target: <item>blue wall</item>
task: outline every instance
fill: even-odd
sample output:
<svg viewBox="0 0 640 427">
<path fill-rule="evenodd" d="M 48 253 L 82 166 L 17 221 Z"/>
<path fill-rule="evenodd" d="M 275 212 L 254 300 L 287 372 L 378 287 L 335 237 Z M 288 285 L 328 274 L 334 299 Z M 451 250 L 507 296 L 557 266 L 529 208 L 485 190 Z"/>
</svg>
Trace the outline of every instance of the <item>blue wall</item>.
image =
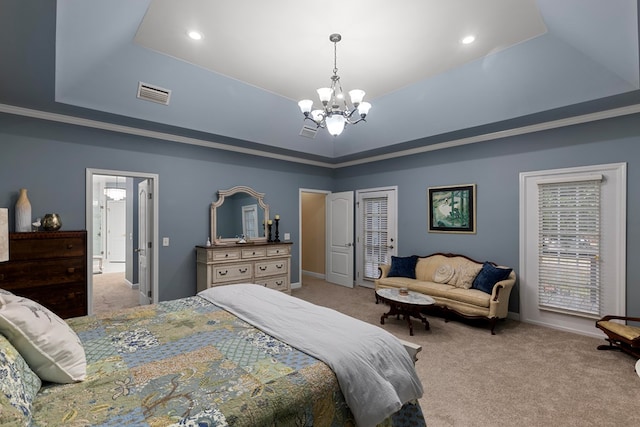
<svg viewBox="0 0 640 427">
<path fill-rule="evenodd" d="M 170 237 L 170 247 L 159 247 L 159 299 L 166 300 L 196 294 L 195 246 L 204 244 L 210 232 L 210 204 L 217 199 L 217 191 L 239 185 L 245 185 L 265 194 L 265 203 L 270 204 L 270 211 L 281 215 L 281 233 L 289 232 L 294 243 L 292 251 L 292 283 L 299 280 L 299 264 L 298 191 L 299 187 L 331 190 L 333 172 L 326 169 L 199 147 L 74 126 L 0 113 L 0 207 L 9 207 L 10 228 L 13 232 L 13 211 L 19 188 L 27 188 L 34 218 L 48 212 L 60 213 L 65 230 L 85 229 L 85 169 L 90 168 L 154 173 L 159 175 L 159 237 Z"/>
<path fill-rule="evenodd" d="M 281 233 L 290 232 L 293 241 L 292 282 L 299 281 L 298 189 L 302 188 L 341 191 L 398 185 L 399 234 L 397 241 L 400 255 L 451 252 L 463 253 L 478 260 L 489 260 L 519 269 L 519 172 L 619 162 L 628 162 L 627 235 L 627 314 L 640 316 L 640 274 L 633 267 L 640 254 L 640 197 L 635 186 L 639 181 L 640 159 L 640 114 L 436 151 L 358 166 L 332 170 L 210 149 L 72 126 L 0 113 L 0 206 L 10 207 L 10 219 L 13 224 L 13 209 L 19 188 L 28 188 L 34 216 L 40 216 L 47 212 L 59 212 L 67 230 L 85 228 L 85 168 L 94 168 L 155 173 L 159 174 L 159 221 L 160 237 L 171 237 L 170 247 L 159 247 L 160 300 L 192 295 L 195 291 L 195 245 L 204 243 L 209 233 L 209 204 L 217 198 L 216 191 L 244 184 L 266 194 L 271 213 L 282 215 Z M 426 193 L 429 186 L 477 183 L 477 235 L 429 234 L 426 228 Z M 519 312 L 517 286 L 510 300 L 510 311 Z"/>
<path fill-rule="evenodd" d="M 398 185 L 398 254 L 402 256 L 414 254 L 425 255 L 435 252 L 461 253 L 480 261 L 488 260 L 519 269 L 519 172 L 622 162 L 628 162 L 627 221 L 627 314 L 640 316 L 640 273 L 634 268 L 634 261 L 640 258 L 640 219 L 638 213 L 640 206 L 640 195 L 635 187 L 640 180 L 640 115 L 635 115 L 452 148 L 342 169 L 336 171 L 334 191 L 342 191 Z M 473 235 L 428 233 L 427 228 L 427 187 L 477 183 L 477 233 Z M 510 299 L 510 311 L 519 313 L 519 293 L 517 285 Z"/>
</svg>

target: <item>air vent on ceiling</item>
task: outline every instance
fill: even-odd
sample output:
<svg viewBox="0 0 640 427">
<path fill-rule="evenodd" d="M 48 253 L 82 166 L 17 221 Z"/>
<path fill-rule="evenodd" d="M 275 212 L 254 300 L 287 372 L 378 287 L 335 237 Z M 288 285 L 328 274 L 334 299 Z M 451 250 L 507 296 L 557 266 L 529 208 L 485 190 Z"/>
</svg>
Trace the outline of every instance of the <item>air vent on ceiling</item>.
<svg viewBox="0 0 640 427">
<path fill-rule="evenodd" d="M 137 98 L 165 105 L 168 105 L 170 100 L 171 90 L 166 89 L 156 86 L 141 82 L 139 82 L 137 94 Z"/>
<path fill-rule="evenodd" d="M 304 125 L 299 134 L 301 136 L 313 139 L 315 138 L 317 132 L 317 128 L 316 128 Z"/>
</svg>

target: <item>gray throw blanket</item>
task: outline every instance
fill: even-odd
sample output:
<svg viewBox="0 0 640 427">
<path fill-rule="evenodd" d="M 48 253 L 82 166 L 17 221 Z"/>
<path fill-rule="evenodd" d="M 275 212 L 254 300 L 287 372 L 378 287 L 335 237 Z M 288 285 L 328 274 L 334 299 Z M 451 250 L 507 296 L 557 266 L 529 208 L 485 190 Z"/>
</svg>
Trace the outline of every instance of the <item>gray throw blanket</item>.
<svg viewBox="0 0 640 427">
<path fill-rule="evenodd" d="M 423 390 L 410 356 L 397 338 L 380 328 L 327 308 L 315 305 L 289 295 L 254 284 L 235 284 L 207 289 L 198 295 L 223 308 L 268 334 L 325 362 L 335 373 L 342 391 L 359 427 L 373 427 L 401 408 L 404 403 L 422 397 Z"/>
</svg>

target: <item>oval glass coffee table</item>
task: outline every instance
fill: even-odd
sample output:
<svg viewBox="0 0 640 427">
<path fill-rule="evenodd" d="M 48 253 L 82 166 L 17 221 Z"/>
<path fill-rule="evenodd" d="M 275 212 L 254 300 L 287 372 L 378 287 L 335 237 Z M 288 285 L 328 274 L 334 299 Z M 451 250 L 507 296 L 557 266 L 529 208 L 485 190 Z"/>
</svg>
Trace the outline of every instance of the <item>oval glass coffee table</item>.
<svg viewBox="0 0 640 427">
<path fill-rule="evenodd" d="M 401 314 L 407 322 L 411 336 L 413 336 L 413 326 L 411 321 L 411 317 L 417 318 L 425 325 L 425 329 L 429 331 L 430 327 L 428 320 L 421 314 L 425 307 L 435 304 L 435 300 L 431 297 L 414 291 L 408 291 L 406 295 L 401 295 L 399 289 L 393 288 L 385 288 L 376 290 L 377 298 L 383 302 L 389 304 L 390 308 L 389 312 L 382 315 L 380 323 L 384 325 L 384 321 L 388 316 L 396 315 L 399 320 Z"/>
</svg>

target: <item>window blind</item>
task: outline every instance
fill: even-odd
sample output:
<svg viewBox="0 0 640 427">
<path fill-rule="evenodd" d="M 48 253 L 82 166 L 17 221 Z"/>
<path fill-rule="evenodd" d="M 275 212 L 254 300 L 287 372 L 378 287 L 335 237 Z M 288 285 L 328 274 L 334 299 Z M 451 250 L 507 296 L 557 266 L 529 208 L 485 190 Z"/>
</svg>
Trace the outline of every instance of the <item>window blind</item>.
<svg viewBox="0 0 640 427">
<path fill-rule="evenodd" d="M 379 277 L 378 265 L 390 262 L 387 243 L 388 235 L 388 201 L 387 197 L 376 197 L 363 199 L 363 224 L 364 228 L 363 232 L 364 246 L 363 250 L 364 254 L 364 279 L 373 280 Z"/>
<path fill-rule="evenodd" d="M 538 274 L 538 305 L 540 309 L 565 312 L 569 314 L 596 318 L 601 316 L 602 298 L 600 254 L 600 190 L 602 177 L 598 176 L 591 176 L 587 179 L 558 182 L 538 182 L 539 231 Z"/>
</svg>

